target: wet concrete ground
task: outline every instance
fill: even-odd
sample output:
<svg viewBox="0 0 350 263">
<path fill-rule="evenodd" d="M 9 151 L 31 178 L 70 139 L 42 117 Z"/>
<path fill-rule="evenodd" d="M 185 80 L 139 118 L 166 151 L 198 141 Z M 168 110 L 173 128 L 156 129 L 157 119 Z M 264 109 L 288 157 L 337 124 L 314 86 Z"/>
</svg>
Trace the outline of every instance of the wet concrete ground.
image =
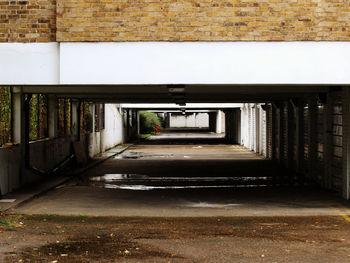
<svg viewBox="0 0 350 263">
<path fill-rule="evenodd" d="M 340 197 L 335 193 L 324 191 L 307 182 L 294 177 L 281 168 L 257 155 L 239 146 L 225 145 L 135 145 L 118 157 L 107 161 L 84 174 L 81 180 L 75 180 L 25 204 L 13 212 L 21 214 L 40 214 L 110 216 L 157 216 L 173 217 L 242 216 L 284 216 L 337 215 L 338 211 L 333 208 L 346 206 Z"/>
<path fill-rule="evenodd" d="M 175 145 L 139 144 L 130 148 L 120 156 L 109 160 L 89 171 L 82 176 L 39 197 L 13 211 L 13 215 L 4 215 L 0 220 L 0 262 L 188 262 L 350 262 L 350 204 L 342 200 L 338 194 L 320 189 L 304 178 L 298 178 L 277 165 L 239 146 L 203 144 L 188 145 Z"/>
</svg>

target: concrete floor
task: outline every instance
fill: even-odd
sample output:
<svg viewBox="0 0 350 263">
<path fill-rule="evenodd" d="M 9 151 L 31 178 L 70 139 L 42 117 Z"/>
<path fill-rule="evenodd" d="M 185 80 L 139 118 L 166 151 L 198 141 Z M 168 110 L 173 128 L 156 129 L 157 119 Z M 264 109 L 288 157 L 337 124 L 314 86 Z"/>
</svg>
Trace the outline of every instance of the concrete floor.
<svg viewBox="0 0 350 263">
<path fill-rule="evenodd" d="M 324 191 L 311 185 L 285 185 L 291 182 L 288 173 L 273 163 L 239 146 L 225 145 L 135 145 L 116 158 L 107 161 L 84 174 L 81 180 L 75 180 L 31 201 L 13 212 L 23 214 L 42 214 L 112 216 L 188 217 L 237 216 L 287 216 L 350 215 L 349 205 L 341 200 L 339 196 L 334 193 Z M 108 180 L 108 176 L 113 179 L 115 174 L 122 174 L 118 180 Z"/>
</svg>

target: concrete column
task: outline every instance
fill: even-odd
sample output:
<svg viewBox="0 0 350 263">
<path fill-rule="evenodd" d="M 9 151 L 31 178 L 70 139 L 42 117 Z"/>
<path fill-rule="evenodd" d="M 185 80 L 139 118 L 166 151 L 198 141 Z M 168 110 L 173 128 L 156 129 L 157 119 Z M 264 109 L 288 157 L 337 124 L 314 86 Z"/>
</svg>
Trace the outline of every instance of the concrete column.
<svg viewBox="0 0 350 263">
<path fill-rule="evenodd" d="M 140 115 L 138 110 L 136 113 L 136 118 L 137 132 L 137 138 L 139 138 L 141 133 L 140 132 Z"/>
<path fill-rule="evenodd" d="M 71 104 L 72 110 L 72 114 L 71 119 L 72 117 L 71 127 L 72 135 L 77 135 L 78 121 L 79 120 L 78 117 L 78 101 L 74 101 L 70 102 L 73 104 Z"/>
<path fill-rule="evenodd" d="M 216 130 L 215 132 L 219 134 L 222 133 L 222 114 L 221 110 L 219 110 L 217 111 L 216 120 Z"/>
<path fill-rule="evenodd" d="M 300 98 L 297 103 L 296 112 L 296 143 L 296 171 L 300 173 L 304 171 L 304 101 Z"/>
<path fill-rule="evenodd" d="M 343 111 L 343 166 L 342 173 L 343 177 L 342 184 L 342 195 L 346 200 L 350 200 L 350 91 L 348 87 L 343 87 L 343 99 L 342 103 Z"/>
<path fill-rule="evenodd" d="M 25 106 L 24 108 L 25 101 L 25 97 L 22 91 L 22 87 L 13 87 L 12 90 L 12 131 L 13 143 L 20 144 L 20 165 L 18 183 L 20 185 L 22 185 L 25 172 L 26 158 L 26 149 L 25 145 L 26 141 L 25 122 Z"/>
<path fill-rule="evenodd" d="M 23 92 L 22 91 L 21 87 L 13 87 L 12 90 L 12 104 L 13 102 L 12 109 L 12 133 L 13 141 L 15 144 L 19 144 L 24 143 L 25 139 L 24 125 L 25 123 L 24 102 L 25 101 Z"/>
<path fill-rule="evenodd" d="M 332 187 L 332 169 L 331 164 L 332 166 L 333 144 L 333 138 L 332 134 L 333 126 L 333 118 L 332 114 L 333 108 L 333 102 L 332 97 L 330 93 L 327 93 L 326 104 L 324 105 L 323 126 L 323 130 L 324 152 L 324 185 L 327 189 L 331 189 Z"/>
<path fill-rule="evenodd" d="M 48 134 L 50 138 L 56 138 L 58 134 L 58 123 L 57 125 L 58 117 L 57 100 L 56 96 L 52 95 L 48 95 Z"/>
<path fill-rule="evenodd" d="M 315 174 L 315 168 L 317 164 L 316 162 L 317 160 L 317 108 L 316 97 L 312 96 L 309 100 L 309 115 L 308 122 L 309 134 L 308 138 L 309 142 L 308 141 L 309 147 L 309 156 L 308 167 L 309 167 L 308 171 L 309 175 L 312 179 L 317 180 L 317 174 Z"/>
</svg>

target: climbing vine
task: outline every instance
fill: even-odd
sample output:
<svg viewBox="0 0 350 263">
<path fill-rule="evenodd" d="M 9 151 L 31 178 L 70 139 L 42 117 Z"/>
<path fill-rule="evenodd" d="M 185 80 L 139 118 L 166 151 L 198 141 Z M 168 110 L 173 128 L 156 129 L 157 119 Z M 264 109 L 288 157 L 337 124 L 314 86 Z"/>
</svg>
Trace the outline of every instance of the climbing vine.
<svg viewBox="0 0 350 263">
<path fill-rule="evenodd" d="M 11 102 L 11 91 L 9 87 L 0 87 L 0 146 L 1 146 L 11 141 L 11 113 L 12 109 Z"/>
<path fill-rule="evenodd" d="M 32 140 L 36 140 L 44 138 L 48 136 L 47 113 L 47 96 L 42 94 L 33 94 L 30 100 L 29 109 L 29 139 Z"/>
</svg>

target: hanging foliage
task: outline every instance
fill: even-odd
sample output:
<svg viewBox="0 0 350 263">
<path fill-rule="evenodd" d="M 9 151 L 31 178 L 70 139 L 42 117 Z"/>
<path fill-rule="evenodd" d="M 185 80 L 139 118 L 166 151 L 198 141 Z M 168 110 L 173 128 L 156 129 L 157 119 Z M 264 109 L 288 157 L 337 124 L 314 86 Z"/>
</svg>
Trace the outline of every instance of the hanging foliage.
<svg viewBox="0 0 350 263">
<path fill-rule="evenodd" d="M 83 102 L 82 104 L 81 102 L 81 133 L 90 133 L 92 130 L 92 116 L 90 112 L 90 106 L 91 104 L 87 102 Z"/>
<path fill-rule="evenodd" d="M 11 102 L 11 91 L 9 87 L 0 87 L 0 146 L 1 146 L 11 141 L 11 109 L 12 111 Z"/>
<path fill-rule="evenodd" d="M 71 99 L 58 99 L 58 130 L 59 136 L 70 136 L 72 133 L 71 120 L 72 110 L 72 106 Z"/>
<path fill-rule="evenodd" d="M 30 101 L 29 108 L 29 136 L 30 140 L 36 140 L 44 138 L 48 136 L 47 113 L 47 96 L 42 94 L 33 94 Z"/>
</svg>

